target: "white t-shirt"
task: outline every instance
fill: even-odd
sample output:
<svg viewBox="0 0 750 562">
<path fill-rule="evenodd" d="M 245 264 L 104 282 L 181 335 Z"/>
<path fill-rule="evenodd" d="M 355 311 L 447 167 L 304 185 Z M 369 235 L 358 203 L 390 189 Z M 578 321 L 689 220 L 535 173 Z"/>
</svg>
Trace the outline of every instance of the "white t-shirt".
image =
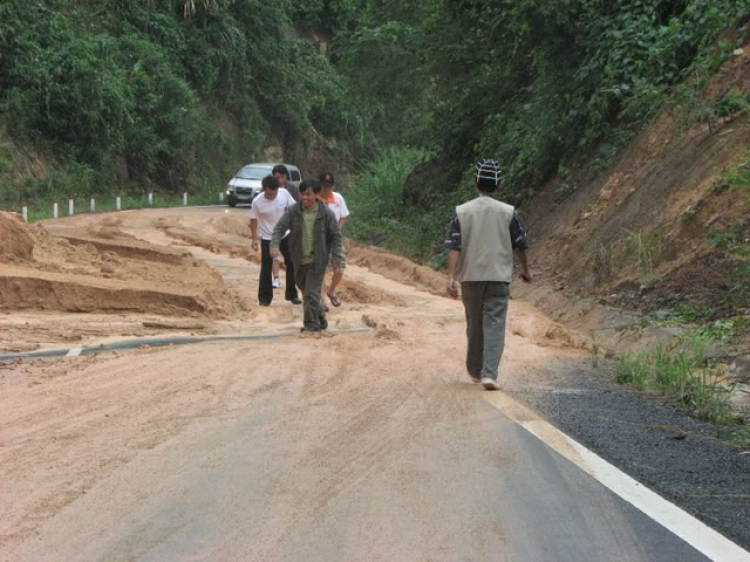
<svg viewBox="0 0 750 562">
<path fill-rule="evenodd" d="M 334 198 L 334 202 L 327 202 L 328 208 L 332 210 L 336 216 L 337 222 L 340 222 L 342 218 L 347 218 L 350 214 L 344 198 L 344 197 L 337 192 L 331 192 Z"/>
<path fill-rule="evenodd" d="M 267 199 L 264 191 L 253 199 L 250 215 L 250 219 L 257 219 L 260 227 L 261 239 L 271 241 L 274 228 L 288 207 L 292 206 L 295 202 L 290 193 L 284 188 L 279 188 L 276 197 L 272 200 Z"/>
</svg>

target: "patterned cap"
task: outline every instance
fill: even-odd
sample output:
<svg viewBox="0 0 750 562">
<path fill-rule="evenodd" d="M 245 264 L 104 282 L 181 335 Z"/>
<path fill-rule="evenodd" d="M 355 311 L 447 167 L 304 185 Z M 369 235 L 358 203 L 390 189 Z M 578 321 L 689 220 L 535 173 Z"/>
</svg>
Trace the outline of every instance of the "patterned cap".
<svg viewBox="0 0 750 562">
<path fill-rule="evenodd" d="M 485 179 L 490 180 L 496 185 L 501 181 L 502 171 L 497 161 L 492 159 L 484 159 L 478 161 L 476 167 L 476 180 Z"/>
</svg>

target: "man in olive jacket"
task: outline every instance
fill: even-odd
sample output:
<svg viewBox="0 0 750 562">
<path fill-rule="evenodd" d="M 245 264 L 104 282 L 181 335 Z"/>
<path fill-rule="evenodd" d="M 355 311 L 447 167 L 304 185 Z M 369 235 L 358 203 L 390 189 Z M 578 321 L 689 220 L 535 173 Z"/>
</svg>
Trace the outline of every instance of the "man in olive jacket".
<svg viewBox="0 0 750 562">
<path fill-rule="evenodd" d="M 342 236 L 334 213 L 317 199 L 322 189 L 320 183 L 314 179 L 305 179 L 299 186 L 300 202 L 288 208 L 274 228 L 270 247 L 272 256 L 276 257 L 280 255 L 280 244 L 285 233 L 289 231 L 289 247 L 294 267 L 296 284 L 303 294 L 304 324 L 301 331 L 318 331 L 327 329 L 328 325 L 321 299 L 322 286 L 330 255 L 333 267 L 336 268 L 343 260 Z"/>
</svg>

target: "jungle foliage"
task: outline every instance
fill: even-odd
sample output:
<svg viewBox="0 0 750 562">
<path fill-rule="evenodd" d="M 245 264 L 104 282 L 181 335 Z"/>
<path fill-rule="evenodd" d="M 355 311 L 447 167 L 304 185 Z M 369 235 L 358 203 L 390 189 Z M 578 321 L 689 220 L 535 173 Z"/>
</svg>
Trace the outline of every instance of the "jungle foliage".
<svg viewBox="0 0 750 562">
<path fill-rule="evenodd" d="M 417 168 L 411 186 L 422 193 L 407 193 L 407 199 L 422 201 L 403 223 L 408 232 L 418 216 L 430 223 L 446 221 L 440 214 L 447 202 L 456 202 L 467 186 L 466 175 L 477 158 L 492 157 L 503 163 L 505 176 L 503 199 L 520 206 L 545 182 L 556 174 L 566 174 L 580 161 L 592 162 L 592 172 L 607 170 L 621 150 L 666 103 L 690 105 L 703 94 L 692 87 L 694 73 L 707 77 L 747 39 L 750 0 L 424 0 L 414 12 L 404 11 L 404 0 L 317 0 L 317 10 L 308 8 L 303 16 L 318 26 L 329 22 L 334 41 L 331 55 L 365 117 L 374 146 L 393 145 L 429 153 L 431 164 Z M 377 221 L 398 221 L 396 215 L 380 214 Z M 688 96 L 680 93 L 685 82 L 692 85 Z M 413 248 L 411 254 L 420 254 L 426 248 Z M 733 102 L 732 107 L 741 109 L 746 106 Z M 397 232 L 392 224 L 386 231 Z"/>
<path fill-rule="evenodd" d="M 339 74 L 312 46 L 290 34 L 289 5 L 283 0 L 105 0 L 93 3 L 70 0 L 0 0 L 0 117 L 10 135 L 52 152 L 70 176 L 88 175 L 99 179 L 91 184 L 156 184 L 173 190 L 206 182 L 217 192 L 238 166 L 260 155 L 266 146 L 280 142 L 291 155 L 314 134 L 355 142 L 361 135 L 361 123 Z M 37 191 L 44 191 L 47 182 L 33 184 Z"/>
<path fill-rule="evenodd" d="M 612 144 L 622 146 L 662 106 L 674 84 L 678 83 L 697 60 L 712 51 L 720 34 L 750 14 L 749 0 L 612 0 L 495 0 L 454 2 L 447 0 L 436 5 L 435 14 L 424 29 L 430 76 L 434 76 L 436 105 L 431 115 L 431 131 L 441 158 L 467 164 L 479 155 L 491 155 L 506 164 L 506 195 L 518 203 L 550 177 L 596 149 L 610 150 Z M 722 45 L 720 56 L 730 56 L 735 45 Z"/>
</svg>

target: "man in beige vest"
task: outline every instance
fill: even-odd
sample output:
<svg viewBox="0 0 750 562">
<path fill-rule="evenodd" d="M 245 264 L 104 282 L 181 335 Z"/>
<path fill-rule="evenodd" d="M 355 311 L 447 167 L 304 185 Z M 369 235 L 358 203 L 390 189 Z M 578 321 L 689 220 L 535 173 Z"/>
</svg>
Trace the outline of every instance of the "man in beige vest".
<svg viewBox="0 0 750 562">
<path fill-rule="evenodd" d="M 466 316 L 468 345 L 466 367 L 473 382 L 482 384 L 487 390 L 498 390 L 498 368 L 504 350 L 506 317 L 509 295 L 509 287 L 513 272 L 513 253 L 517 253 L 521 269 L 521 278 L 528 283 L 531 279 L 526 253 L 528 242 L 523 224 L 512 206 L 493 199 L 490 195 L 496 191 L 501 182 L 501 170 L 495 160 L 480 160 L 477 165 L 474 183 L 478 191 L 478 197 L 456 208 L 456 213 L 451 222 L 445 245 L 449 250 L 449 276 L 448 293 L 455 298 L 459 293 L 459 282 Z"/>
</svg>

